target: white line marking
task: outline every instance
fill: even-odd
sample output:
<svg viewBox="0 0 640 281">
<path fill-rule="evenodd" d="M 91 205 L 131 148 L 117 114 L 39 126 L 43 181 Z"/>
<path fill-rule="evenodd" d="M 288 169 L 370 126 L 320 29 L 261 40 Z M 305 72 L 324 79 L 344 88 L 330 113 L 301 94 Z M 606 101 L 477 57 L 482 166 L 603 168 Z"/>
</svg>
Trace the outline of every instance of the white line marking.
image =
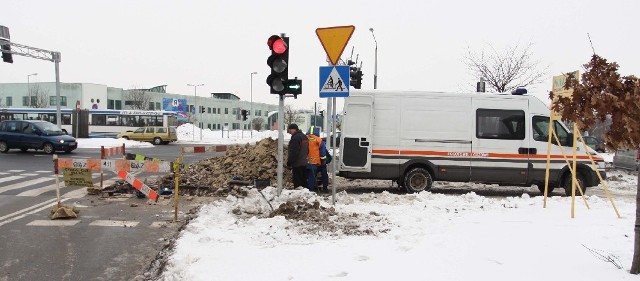
<svg viewBox="0 0 640 281">
<path fill-rule="evenodd" d="M 30 190 L 25 191 L 16 195 L 17 196 L 38 196 L 44 193 L 51 191 L 56 190 L 56 184 L 52 184 L 50 185 Z M 104 181 L 104 186 L 108 186 L 114 183 L 111 180 L 109 181 Z M 69 193 L 65 194 L 66 195 L 71 193 L 71 196 L 78 196 L 78 194 L 69 192 Z M 62 181 L 61 184 L 61 188 L 63 188 L 64 187 Z M 71 191 L 74 192 L 79 192 L 77 191 Z M 78 197 L 73 197 L 76 198 L 80 198 Z M 80 196 L 83 197 L 84 195 Z M 70 196 L 65 196 L 68 197 Z"/>
<path fill-rule="evenodd" d="M 0 175 L 9 175 L 9 173 L 1 172 L 0 171 Z"/>
<path fill-rule="evenodd" d="M 16 173 L 25 172 L 25 170 L 9 170 L 6 172 Z"/>
<path fill-rule="evenodd" d="M 37 209 L 36 209 L 32 211 L 12 218 L 5 221 L 0 221 L 0 226 L 14 221 L 25 217 L 28 215 L 33 214 L 52 207 L 53 206 L 57 204 L 57 202 L 54 202 Z M 34 207 L 36 206 L 32 206 L 32 207 L 16 212 L 17 213 L 25 211 Z M 70 199 L 72 198 L 64 198 L 66 199 L 61 199 L 61 203 Z M 54 201 L 57 199 L 51 199 L 53 200 L 48 200 L 50 201 Z M 45 203 L 48 202 L 47 200 Z M 39 205 L 43 204 L 41 203 L 42 204 L 37 204 Z M 1 217 L 0 220 L 2 219 Z"/>
<path fill-rule="evenodd" d="M 43 183 L 44 182 L 50 181 L 53 179 L 46 177 L 42 177 L 44 178 L 39 178 L 32 180 L 22 182 L 14 184 L 3 186 L 0 187 L 0 193 L 2 193 L 11 190 L 16 189 L 35 184 Z"/>
<path fill-rule="evenodd" d="M 14 180 L 25 178 L 22 176 L 10 176 L 5 178 L 0 178 L 0 183 L 1 183 Z"/>
<path fill-rule="evenodd" d="M 80 188 L 70 192 L 66 193 L 60 196 L 66 199 L 76 199 L 81 198 L 87 195 L 87 189 L 85 186 L 84 188 Z"/>
<path fill-rule="evenodd" d="M 103 220 L 97 220 L 92 222 L 88 225 L 97 226 L 109 226 L 128 227 L 133 227 L 137 226 L 139 222 L 135 221 L 123 221 Z"/>
<path fill-rule="evenodd" d="M 26 176 L 39 176 L 39 174 L 33 173 L 23 173 L 19 175 Z"/>
<path fill-rule="evenodd" d="M 72 226 L 80 222 L 80 220 L 35 220 L 27 224 L 29 226 Z"/>
<path fill-rule="evenodd" d="M 20 214 L 20 213 L 29 211 L 31 209 L 37 208 L 43 205 L 44 205 L 48 204 L 57 200 L 57 199 L 54 198 L 32 206 L 15 212 L 4 216 L 2 217 L 0 217 L 0 221 L 1 221 L 12 216 Z"/>
<path fill-rule="evenodd" d="M 52 169 L 51 171 L 44 171 L 40 170 L 38 171 L 34 171 L 37 173 L 53 173 Z"/>
</svg>

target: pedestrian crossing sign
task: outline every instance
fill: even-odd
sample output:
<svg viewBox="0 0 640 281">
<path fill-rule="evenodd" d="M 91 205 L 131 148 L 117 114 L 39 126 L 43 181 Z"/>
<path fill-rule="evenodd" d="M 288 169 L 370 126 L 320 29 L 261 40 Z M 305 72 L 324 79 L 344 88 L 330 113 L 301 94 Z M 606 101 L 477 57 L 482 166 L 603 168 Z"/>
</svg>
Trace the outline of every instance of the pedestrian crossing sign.
<svg viewBox="0 0 640 281">
<path fill-rule="evenodd" d="M 320 98 L 341 97 L 349 97 L 349 66 L 321 66 L 319 70 L 319 81 L 320 89 L 319 93 Z"/>
</svg>

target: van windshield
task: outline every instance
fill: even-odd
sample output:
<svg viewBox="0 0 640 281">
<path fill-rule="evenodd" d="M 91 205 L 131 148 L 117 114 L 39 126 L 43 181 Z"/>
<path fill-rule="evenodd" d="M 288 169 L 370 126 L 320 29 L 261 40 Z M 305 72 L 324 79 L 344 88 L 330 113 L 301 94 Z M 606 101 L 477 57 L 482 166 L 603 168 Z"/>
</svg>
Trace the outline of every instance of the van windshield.
<svg viewBox="0 0 640 281">
<path fill-rule="evenodd" d="M 39 127 L 42 130 L 43 134 L 48 135 L 63 135 L 64 133 L 63 131 L 54 124 L 47 122 L 42 122 L 40 123 L 36 123 L 38 128 Z"/>
<path fill-rule="evenodd" d="M 534 116 L 532 124 L 533 134 L 534 140 L 538 141 L 547 142 L 549 135 L 548 136 L 549 128 L 549 117 L 541 116 Z M 566 146 L 570 143 L 569 134 L 565 127 L 558 121 L 554 121 L 554 125 L 553 127 L 562 145 Z M 555 139 L 552 139 L 552 143 L 556 143 Z"/>
</svg>

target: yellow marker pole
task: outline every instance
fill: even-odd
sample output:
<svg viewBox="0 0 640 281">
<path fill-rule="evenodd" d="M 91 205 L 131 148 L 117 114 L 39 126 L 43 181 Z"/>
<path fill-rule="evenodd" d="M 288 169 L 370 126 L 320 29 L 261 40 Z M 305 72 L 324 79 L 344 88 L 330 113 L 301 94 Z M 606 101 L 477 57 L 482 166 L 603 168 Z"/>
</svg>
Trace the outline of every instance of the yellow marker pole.
<svg viewBox="0 0 640 281">
<path fill-rule="evenodd" d="M 612 205 L 613 208 L 618 218 L 622 218 L 617 208 L 609 191 L 605 181 L 600 173 L 596 163 L 595 162 L 592 157 L 591 154 L 587 153 L 591 162 L 593 169 L 595 170 L 598 177 L 603 186 L 603 188 L 607 197 Z M 586 143 L 581 135 L 579 135 L 579 137 L 582 143 L 583 147 L 585 151 L 588 151 Z"/>
<path fill-rule="evenodd" d="M 577 126 L 573 126 L 574 130 L 573 131 L 573 137 L 572 141 L 573 141 L 572 153 L 573 153 L 572 157 L 573 161 L 572 166 L 572 189 L 571 196 L 572 194 L 571 213 L 571 218 L 575 218 L 575 195 L 577 180 L 577 154 L 576 156 L 577 150 L 577 135 L 578 133 Z"/>
<path fill-rule="evenodd" d="M 174 163 L 174 223 L 177 222 L 178 218 L 178 212 L 179 192 L 179 179 L 180 163 L 180 159 L 181 158 L 177 157 Z"/>
<path fill-rule="evenodd" d="M 544 193 L 543 208 L 546 208 L 547 204 L 548 192 L 549 188 L 550 166 L 551 153 L 552 135 L 554 132 L 552 128 L 553 128 L 553 124 L 554 120 L 553 116 L 553 112 L 551 112 L 548 129 L 548 138 L 547 153 L 547 157 L 545 175 L 545 184 Z"/>
<path fill-rule="evenodd" d="M 567 159 L 567 155 L 562 147 L 563 146 L 559 146 L 561 153 L 570 172 L 571 174 L 572 172 L 573 175 L 574 171 L 570 162 L 568 158 Z M 581 194 L 581 196 L 587 208 L 590 209 L 590 207 L 586 198 L 580 187 L 581 186 L 577 186 Z M 553 135 L 557 143 L 560 143 L 560 141 L 557 135 L 554 130 L 554 135 Z"/>
</svg>

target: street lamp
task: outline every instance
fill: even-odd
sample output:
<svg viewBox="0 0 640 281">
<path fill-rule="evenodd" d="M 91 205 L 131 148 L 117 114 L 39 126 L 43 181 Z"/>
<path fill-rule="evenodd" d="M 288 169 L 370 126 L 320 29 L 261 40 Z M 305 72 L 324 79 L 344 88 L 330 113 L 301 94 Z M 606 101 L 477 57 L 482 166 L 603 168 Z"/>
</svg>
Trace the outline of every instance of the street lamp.
<svg viewBox="0 0 640 281">
<path fill-rule="evenodd" d="M 195 141 L 195 122 L 197 115 L 197 87 L 205 85 L 203 84 L 187 84 L 187 86 L 195 87 L 194 88 L 194 120 L 192 136 L 192 141 Z"/>
<path fill-rule="evenodd" d="M 375 44 L 375 50 L 374 75 L 374 89 L 377 89 L 377 57 L 378 59 L 377 52 L 378 48 L 377 45 L 377 41 L 375 37 L 374 30 L 375 29 L 371 28 L 369 29 L 372 34 Z"/>
<path fill-rule="evenodd" d="M 253 111 L 252 96 L 252 92 L 253 86 L 252 88 L 253 75 L 255 75 L 258 73 L 256 72 L 250 72 L 251 76 L 250 91 L 250 114 L 249 127 L 251 134 L 251 139 L 253 136 L 253 127 L 252 129 L 253 122 L 253 118 L 254 114 Z"/>
<path fill-rule="evenodd" d="M 31 107 L 29 106 L 33 105 L 31 103 L 31 97 L 30 80 L 30 76 L 37 76 L 38 74 L 39 73 L 28 74 L 27 77 L 28 97 L 27 106 Z"/>
</svg>

